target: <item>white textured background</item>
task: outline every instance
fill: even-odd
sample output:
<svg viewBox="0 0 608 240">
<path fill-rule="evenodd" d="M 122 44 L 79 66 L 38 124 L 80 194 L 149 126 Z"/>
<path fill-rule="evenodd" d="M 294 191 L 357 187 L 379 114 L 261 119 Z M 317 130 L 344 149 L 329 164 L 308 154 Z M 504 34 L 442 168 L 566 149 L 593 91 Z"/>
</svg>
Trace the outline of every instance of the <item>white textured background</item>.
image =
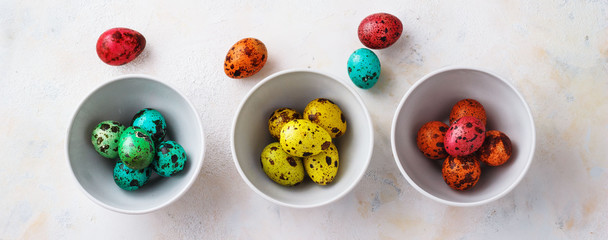
<svg viewBox="0 0 608 240">
<path fill-rule="evenodd" d="M 0 239 L 102 239 L 134 237 L 144 239 L 440 239 L 608 239 L 608 0 L 481 1 L 313 1 L 108 1 L 79 0 L 67 1 L 29 1 L 7 0 L 0 3 Z M 358 90 L 368 107 L 375 127 L 374 155 L 366 175 L 353 191 L 338 201 L 326 206 L 305 210 L 277 206 L 256 195 L 239 176 L 231 157 L 229 135 L 233 117 L 240 101 L 253 86 L 271 73 L 290 68 L 313 68 L 334 74 L 348 81 L 346 62 L 351 52 L 363 46 L 357 38 L 356 27 L 364 17 L 375 12 L 388 12 L 400 18 L 404 24 L 404 33 L 399 41 L 388 49 L 376 51 L 383 66 L 380 82 L 372 90 Z M 391 120 L 399 101 L 412 84 L 425 74 L 440 67 L 455 64 L 489 69 L 512 82 L 528 102 L 535 119 L 538 140 L 535 159 L 526 177 L 512 192 L 499 200 L 479 207 L 459 208 L 440 205 L 415 191 L 397 169 L 390 147 Z M 207 150 L 201 175 L 188 193 L 175 203 L 154 213 L 134 216 L 111 212 L 93 203 L 80 191 L 70 175 L 65 154 L 66 133 L 70 118 L 81 100 L 97 86 L 112 78 L 129 73 L 142 73 L 155 76 L 183 92 L 197 107 L 206 132 Z M 146 50 L 133 62 L 117 68 L 99 61 L 95 51 L 96 40 L 102 32 L 113 27 L 129 27 L 142 33 L 147 39 Z M 224 75 L 222 67 L 224 56 L 231 45 L 243 37 L 256 37 L 265 43 L 269 51 L 268 63 L 256 76 L 242 80 L 230 79 Z"/>
</svg>

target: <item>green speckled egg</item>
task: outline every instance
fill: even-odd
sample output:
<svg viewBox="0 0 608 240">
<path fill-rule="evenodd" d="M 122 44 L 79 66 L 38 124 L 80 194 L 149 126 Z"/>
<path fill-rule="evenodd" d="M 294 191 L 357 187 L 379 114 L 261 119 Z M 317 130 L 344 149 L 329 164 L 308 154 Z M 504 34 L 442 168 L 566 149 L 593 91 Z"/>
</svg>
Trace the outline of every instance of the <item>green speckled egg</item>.
<svg viewBox="0 0 608 240">
<path fill-rule="evenodd" d="M 284 151 L 293 156 L 304 157 L 318 154 L 329 147 L 332 140 L 330 135 L 327 131 L 317 124 L 305 119 L 297 119 L 289 122 L 284 125 L 281 131 L 280 138 L 280 144 Z"/>
<path fill-rule="evenodd" d="M 161 176 L 166 177 L 170 177 L 183 170 L 185 163 L 187 160 L 187 156 L 185 151 L 181 145 L 174 141 L 173 140 L 161 142 L 158 146 L 154 161 L 152 163 L 152 168 Z"/>
<path fill-rule="evenodd" d="M 339 155 L 336 146 L 332 143 L 329 148 L 325 150 L 319 154 L 303 158 L 303 162 L 305 169 L 307 173 L 314 182 L 320 185 L 326 185 L 332 182 L 336 176 L 338 171 L 339 165 Z"/>
<path fill-rule="evenodd" d="M 134 169 L 129 168 L 123 163 L 119 161 L 115 166 L 113 173 L 115 183 L 121 188 L 128 191 L 133 191 L 138 189 L 148 182 L 151 174 L 150 168 L 145 168 L 137 170 L 132 170 Z"/>
<path fill-rule="evenodd" d="M 91 141 L 94 148 L 102 157 L 113 159 L 118 158 L 118 152 L 119 140 L 121 135 L 125 128 L 122 124 L 116 121 L 108 120 L 102 122 L 98 124 L 92 132 L 91 137 Z"/>
<path fill-rule="evenodd" d="M 155 151 L 154 143 L 146 131 L 138 127 L 132 126 L 126 129 L 122 134 L 119 141 L 119 158 L 125 165 L 132 169 L 138 170 L 149 166 L 154 159 Z"/>
<path fill-rule="evenodd" d="M 288 154 L 282 149 L 279 142 L 275 142 L 266 146 L 261 153 L 260 159 L 263 170 L 270 179 L 279 184 L 286 186 L 293 186 L 302 182 L 304 178 L 305 174 L 304 168 L 302 164 L 302 160 L 299 157 L 295 157 Z"/>
<path fill-rule="evenodd" d="M 160 143 L 165 138 L 167 125 L 165 119 L 162 114 L 158 111 L 154 109 L 150 108 L 144 108 L 136 113 L 133 118 L 131 125 L 139 127 L 148 132 L 150 136 L 155 143 Z"/>
<path fill-rule="evenodd" d="M 324 98 L 317 98 L 306 105 L 304 112 L 304 118 L 305 118 L 319 125 L 325 129 L 331 136 L 333 138 L 339 137 L 345 133 L 347 126 L 345 118 L 341 109 L 335 103 L 328 99 Z"/>
<path fill-rule="evenodd" d="M 368 89 L 374 86 L 378 80 L 381 72 L 381 66 L 380 62 L 378 58 L 374 52 L 370 50 L 365 48 L 361 48 L 352 53 L 348 60 L 347 67 L 349 76 L 353 83 L 358 87 L 364 89 Z"/>
</svg>

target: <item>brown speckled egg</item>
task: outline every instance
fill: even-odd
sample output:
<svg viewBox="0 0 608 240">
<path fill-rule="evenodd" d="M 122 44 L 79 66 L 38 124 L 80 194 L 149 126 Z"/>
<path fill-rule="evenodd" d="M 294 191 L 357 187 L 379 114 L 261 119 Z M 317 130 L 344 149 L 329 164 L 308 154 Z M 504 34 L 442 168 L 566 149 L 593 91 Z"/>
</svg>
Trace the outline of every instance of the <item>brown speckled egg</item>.
<svg viewBox="0 0 608 240">
<path fill-rule="evenodd" d="M 233 45 L 227 53 L 224 63 L 224 67 L 225 73 L 228 77 L 237 79 L 249 77 L 260 71 L 266 62 L 268 53 L 265 44 L 256 38 L 244 38 Z"/>
<path fill-rule="evenodd" d="M 444 147 L 444 142 L 445 134 L 449 127 L 445 123 L 437 121 L 431 121 L 424 124 L 419 130 L 417 136 L 417 145 L 420 150 L 427 158 L 432 159 L 442 159 L 447 157 L 448 155 Z"/>
<path fill-rule="evenodd" d="M 486 132 L 486 136 L 483 144 L 477 152 L 479 159 L 484 163 L 490 166 L 499 166 L 507 162 L 511 156 L 512 150 L 512 145 L 510 140 L 508 136 L 500 131 L 495 130 L 491 130 Z"/>
<path fill-rule="evenodd" d="M 487 119 L 485 110 L 482 104 L 477 101 L 473 99 L 464 99 L 457 102 L 453 107 L 450 113 L 449 117 L 449 121 L 450 125 L 459 119 L 465 116 L 471 116 L 477 118 L 481 120 L 484 126 L 486 125 Z"/>
<path fill-rule="evenodd" d="M 442 174 L 445 182 L 453 189 L 461 191 L 469 189 L 476 185 L 480 177 L 481 171 L 481 167 L 479 161 L 472 155 L 467 156 L 463 156 L 459 157 L 452 156 L 448 156 L 446 160 L 444 161 L 442 169 Z"/>
</svg>

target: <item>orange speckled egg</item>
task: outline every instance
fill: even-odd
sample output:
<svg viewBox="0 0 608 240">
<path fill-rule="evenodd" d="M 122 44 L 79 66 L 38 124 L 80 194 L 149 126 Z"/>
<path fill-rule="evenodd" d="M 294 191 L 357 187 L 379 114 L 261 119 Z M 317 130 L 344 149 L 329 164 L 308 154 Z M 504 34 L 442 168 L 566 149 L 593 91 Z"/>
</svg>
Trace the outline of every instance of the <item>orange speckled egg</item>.
<svg viewBox="0 0 608 240">
<path fill-rule="evenodd" d="M 477 118 L 481 120 L 485 127 L 487 121 L 486 112 L 482 104 L 477 101 L 473 99 L 464 99 L 457 102 L 453 107 L 450 113 L 449 118 L 449 123 L 452 124 L 457 120 L 465 116 L 471 116 Z"/>
<path fill-rule="evenodd" d="M 419 130 L 417 136 L 417 145 L 420 150 L 427 158 L 432 159 L 441 159 L 447 157 L 447 153 L 444 147 L 444 140 L 446 132 L 449 127 L 445 123 L 437 121 L 431 121 L 424 124 Z"/>
<path fill-rule="evenodd" d="M 462 156 L 457 157 L 455 156 L 448 156 L 446 160 L 444 161 L 442 169 L 442 173 L 444 180 L 451 188 L 456 190 L 463 191 L 471 188 L 476 185 L 480 177 L 481 171 L 481 167 L 479 162 L 474 155 Z"/>
<path fill-rule="evenodd" d="M 224 67 L 225 73 L 228 77 L 237 79 L 249 77 L 260 71 L 267 61 L 267 55 L 268 55 L 266 47 L 260 40 L 253 38 L 244 38 L 233 45 L 227 53 L 224 63 Z"/>
<path fill-rule="evenodd" d="M 511 156 L 512 150 L 512 145 L 510 139 L 507 135 L 502 132 L 495 130 L 491 130 L 486 132 L 486 136 L 483 144 L 477 152 L 479 159 L 484 163 L 490 166 L 499 166 L 507 162 Z"/>
</svg>

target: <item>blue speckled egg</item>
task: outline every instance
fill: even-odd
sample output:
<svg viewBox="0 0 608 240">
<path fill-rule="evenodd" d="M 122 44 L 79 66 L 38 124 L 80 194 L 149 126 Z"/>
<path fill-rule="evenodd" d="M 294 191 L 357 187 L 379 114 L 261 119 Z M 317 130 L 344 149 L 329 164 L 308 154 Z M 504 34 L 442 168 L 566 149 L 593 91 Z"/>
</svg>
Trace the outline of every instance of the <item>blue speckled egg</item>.
<svg viewBox="0 0 608 240">
<path fill-rule="evenodd" d="M 121 188 L 128 191 L 133 191 L 138 189 L 148 182 L 151 174 L 150 168 L 145 168 L 137 170 L 132 169 L 127 167 L 123 162 L 118 161 L 113 171 L 114 180 L 117 185 Z"/>
<path fill-rule="evenodd" d="M 119 144 L 118 153 L 120 160 L 130 168 L 138 170 L 148 167 L 153 161 L 155 153 L 155 146 L 147 132 L 140 128 L 135 126 L 131 126 L 124 130 L 119 140 Z"/>
<path fill-rule="evenodd" d="M 162 114 L 158 111 L 154 109 L 150 108 L 144 108 L 136 113 L 133 118 L 131 125 L 139 127 L 148 132 L 154 142 L 157 143 L 162 142 L 166 134 L 166 130 L 167 126 L 165 119 Z"/>
<path fill-rule="evenodd" d="M 155 158 L 152 164 L 153 169 L 161 176 L 165 177 L 169 177 L 183 170 L 187 157 L 186 153 L 181 145 L 174 141 L 166 141 L 161 143 L 157 149 L 157 154 L 156 152 Z"/>
<path fill-rule="evenodd" d="M 353 52 L 349 58 L 347 64 L 349 77 L 356 86 L 363 89 L 368 89 L 374 86 L 378 80 L 380 75 L 381 70 L 381 66 L 380 62 L 378 58 L 374 52 L 366 48 L 362 48 Z"/>
<path fill-rule="evenodd" d="M 125 128 L 122 124 L 116 121 L 108 120 L 99 123 L 92 132 L 91 137 L 91 141 L 94 148 L 102 157 L 113 159 L 118 158 L 118 152 L 119 140 L 121 135 Z"/>
</svg>

